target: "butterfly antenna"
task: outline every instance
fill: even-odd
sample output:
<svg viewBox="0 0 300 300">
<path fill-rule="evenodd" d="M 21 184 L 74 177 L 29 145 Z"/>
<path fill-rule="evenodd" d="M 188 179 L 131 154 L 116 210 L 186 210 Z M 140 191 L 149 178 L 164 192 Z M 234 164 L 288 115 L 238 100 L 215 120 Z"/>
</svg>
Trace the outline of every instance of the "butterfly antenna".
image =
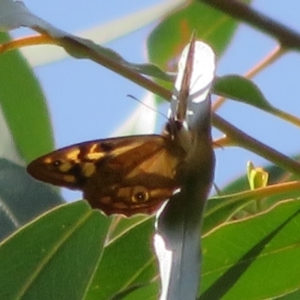
<svg viewBox="0 0 300 300">
<path fill-rule="evenodd" d="M 167 116 L 162 113 L 161 112 L 146 104 L 132 95 L 131 96 L 130 94 L 126 96 L 129 97 L 136 101 L 142 105 L 153 111 L 157 113 L 163 117 L 168 120 Z"/>
</svg>

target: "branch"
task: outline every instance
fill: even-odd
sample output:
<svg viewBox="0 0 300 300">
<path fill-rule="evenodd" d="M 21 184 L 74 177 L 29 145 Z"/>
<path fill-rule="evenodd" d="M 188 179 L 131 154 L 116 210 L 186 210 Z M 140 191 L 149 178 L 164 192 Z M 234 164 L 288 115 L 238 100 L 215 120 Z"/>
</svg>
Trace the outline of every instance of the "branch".
<svg viewBox="0 0 300 300">
<path fill-rule="evenodd" d="M 294 174 L 300 175 L 300 163 L 295 160 L 290 158 L 274 149 L 255 139 L 250 136 L 244 132 L 240 130 L 219 116 L 213 113 L 212 118 L 212 124 L 217 128 L 224 133 L 233 141 L 241 147 L 259 155 L 290 172 Z M 172 95 L 171 91 L 161 88 L 160 90 L 156 89 L 150 91 L 157 94 L 166 99 L 170 99 Z"/>
<path fill-rule="evenodd" d="M 229 138 L 241 147 L 249 150 L 263 157 L 281 167 L 295 174 L 300 175 L 300 163 L 295 160 L 288 157 L 272 148 L 253 138 L 244 132 L 235 127 L 217 115 L 213 113 L 213 125 L 220 130 L 225 133 L 228 138 Z"/>
<path fill-rule="evenodd" d="M 47 43 L 53 44 L 57 44 L 70 50 L 75 49 L 83 56 L 92 60 L 116 72 L 141 86 L 165 99 L 171 99 L 172 95 L 172 92 L 168 90 L 128 67 L 128 66 L 121 64 L 98 52 L 89 45 L 84 44 L 86 41 L 79 38 L 75 39 L 69 38 L 52 38 L 48 36 L 48 40 Z M 217 115 L 213 114 L 212 124 L 226 134 L 233 141 L 240 146 L 249 150 L 267 159 L 289 171 L 295 174 L 300 174 L 300 163 L 290 158 L 260 142 L 238 129 Z M 3 50 L 11 50 L 16 45 L 9 47 L 6 45 Z M 43 43 L 37 38 L 34 42 Z"/>
<path fill-rule="evenodd" d="M 255 10 L 248 5 L 236 0 L 197 0 L 203 3 L 213 7 L 226 13 L 236 19 L 244 22 L 276 38 L 283 47 L 300 51 L 300 34 L 292 30 L 288 27 L 279 22 L 277 22 L 265 15 Z"/>
</svg>

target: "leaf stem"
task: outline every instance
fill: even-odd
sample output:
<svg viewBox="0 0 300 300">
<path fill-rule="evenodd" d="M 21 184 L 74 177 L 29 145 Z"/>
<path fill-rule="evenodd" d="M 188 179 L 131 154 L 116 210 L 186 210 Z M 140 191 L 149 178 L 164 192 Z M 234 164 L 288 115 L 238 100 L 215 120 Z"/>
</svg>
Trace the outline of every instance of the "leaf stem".
<svg viewBox="0 0 300 300">
<path fill-rule="evenodd" d="M 256 198 L 260 198 L 258 199 L 269 197 L 271 196 L 294 191 L 299 191 L 300 187 L 300 181 L 290 181 L 292 182 L 288 182 L 276 184 L 253 190 L 249 191 L 242 192 L 246 198 L 247 197 L 253 196 Z"/>
<path fill-rule="evenodd" d="M 273 107 L 272 111 L 274 115 L 281 118 L 282 119 L 291 123 L 296 126 L 300 127 L 300 119 L 297 117 L 284 111 L 277 108 Z"/>
<path fill-rule="evenodd" d="M 45 44 L 57 44 L 57 41 L 51 37 L 47 35 L 34 35 L 32 36 L 23 37 L 18 39 L 17 39 L 1 44 L 0 45 L 0 54 L 13 50 L 26 46 L 38 45 Z"/>
</svg>

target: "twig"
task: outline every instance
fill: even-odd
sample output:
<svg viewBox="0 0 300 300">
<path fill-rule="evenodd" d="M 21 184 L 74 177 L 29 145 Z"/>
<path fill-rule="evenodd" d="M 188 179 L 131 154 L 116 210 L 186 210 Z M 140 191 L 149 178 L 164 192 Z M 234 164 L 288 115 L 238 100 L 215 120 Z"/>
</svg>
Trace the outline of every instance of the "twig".
<svg viewBox="0 0 300 300">
<path fill-rule="evenodd" d="M 272 148 L 253 138 L 244 132 L 240 130 L 217 115 L 215 113 L 213 116 L 213 125 L 226 134 L 229 139 L 233 141 L 238 145 L 255 153 L 263 157 L 281 167 L 295 174 L 300 175 L 300 163 L 295 160 L 288 157 Z"/>
<path fill-rule="evenodd" d="M 226 13 L 236 19 L 244 22 L 249 24 L 253 27 L 257 28 L 262 31 L 263 31 L 277 39 L 283 48 L 293 49 L 300 52 L 300 34 L 292 30 L 288 27 L 280 23 L 275 21 L 267 16 L 259 12 L 248 5 L 236 0 L 197 0 L 199 1 L 213 7 Z"/>
</svg>

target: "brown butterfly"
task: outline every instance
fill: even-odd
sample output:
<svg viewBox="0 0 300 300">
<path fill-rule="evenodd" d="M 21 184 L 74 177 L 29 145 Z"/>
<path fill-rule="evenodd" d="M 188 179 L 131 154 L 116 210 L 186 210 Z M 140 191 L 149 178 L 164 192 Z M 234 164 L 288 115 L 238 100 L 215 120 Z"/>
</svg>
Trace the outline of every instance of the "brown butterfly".
<svg viewBox="0 0 300 300">
<path fill-rule="evenodd" d="M 186 103 L 179 99 L 179 103 L 174 116 L 170 118 L 162 135 L 145 135 L 122 137 L 90 141 L 77 144 L 57 150 L 36 159 L 28 165 L 27 170 L 30 175 L 39 180 L 55 185 L 83 191 L 83 196 L 93 208 L 99 209 L 108 215 L 115 214 L 121 214 L 128 216 L 139 213 L 154 213 L 166 199 L 170 198 L 176 189 L 180 187 L 184 171 L 183 167 L 187 153 L 180 137 L 182 126 L 186 111 Z M 189 61 L 193 61 L 193 49 L 194 41 L 192 41 L 188 55 L 184 77 L 182 81 L 185 86 L 180 93 L 181 97 L 186 98 L 187 88 L 189 81 L 190 66 Z"/>
<path fill-rule="evenodd" d="M 39 180 L 60 186 L 83 191 L 83 196 L 93 208 L 97 208 L 107 214 L 122 214 L 129 216 L 139 213 L 153 213 L 180 185 L 178 166 L 184 161 L 185 153 L 171 134 L 167 133 L 162 135 L 151 135 L 122 137 L 84 142 L 54 151 L 35 160 L 28 165 L 27 170 L 30 175 Z"/>
</svg>

